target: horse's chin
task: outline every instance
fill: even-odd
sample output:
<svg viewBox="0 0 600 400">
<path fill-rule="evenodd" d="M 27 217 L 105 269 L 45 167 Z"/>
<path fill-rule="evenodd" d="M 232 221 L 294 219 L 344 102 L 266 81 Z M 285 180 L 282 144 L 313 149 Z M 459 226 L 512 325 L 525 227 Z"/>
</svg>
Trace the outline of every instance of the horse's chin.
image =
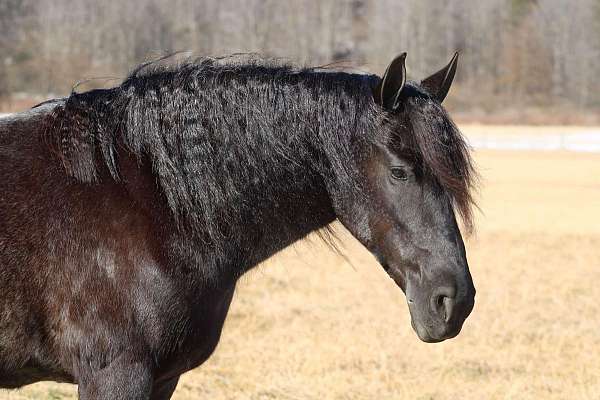
<svg viewBox="0 0 600 400">
<path fill-rule="evenodd" d="M 415 323 L 415 319 L 411 318 L 411 324 L 413 328 L 420 340 L 426 343 L 438 343 L 443 341 L 447 339 L 445 338 L 436 338 L 432 336 L 424 325 L 419 323 Z"/>
</svg>

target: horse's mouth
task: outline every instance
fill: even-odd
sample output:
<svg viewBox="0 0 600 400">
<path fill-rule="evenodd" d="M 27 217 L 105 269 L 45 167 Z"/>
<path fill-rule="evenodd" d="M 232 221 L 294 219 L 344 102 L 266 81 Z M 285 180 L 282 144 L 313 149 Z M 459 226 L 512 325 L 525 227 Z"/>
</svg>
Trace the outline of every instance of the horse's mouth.
<svg viewBox="0 0 600 400">
<path fill-rule="evenodd" d="M 415 322 L 414 318 L 411 317 L 411 324 L 413 329 L 416 333 L 420 340 L 426 343 L 437 343 L 442 341 L 446 339 L 443 338 L 441 339 L 435 338 L 431 335 L 425 325 L 421 324 L 422 323 Z"/>
<path fill-rule="evenodd" d="M 426 327 L 425 325 L 419 323 L 415 323 L 411 318 L 411 324 L 416 333 L 420 340 L 426 343 L 437 343 L 456 337 L 460 331 L 460 328 L 458 331 L 438 337 L 433 336 Z"/>
<path fill-rule="evenodd" d="M 460 333 L 462 326 L 454 326 L 443 323 L 437 326 L 431 326 L 419 320 L 416 316 L 413 310 L 415 303 L 409 299 L 408 301 L 411 318 L 411 326 L 416 333 L 420 340 L 426 343 L 438 343 L 455 337 Z"/>
</svg>

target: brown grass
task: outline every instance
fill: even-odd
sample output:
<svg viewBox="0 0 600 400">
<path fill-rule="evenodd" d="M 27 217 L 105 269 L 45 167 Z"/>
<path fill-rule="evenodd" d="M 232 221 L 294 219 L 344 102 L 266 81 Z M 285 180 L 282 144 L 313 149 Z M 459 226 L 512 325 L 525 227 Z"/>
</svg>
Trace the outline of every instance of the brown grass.
<svg viewBox="0 0 600 400">
<path fill-rule="evenodd" d="M 597 294 L 600 283 L 600 155 L 544 152 L 537 153 L 489 152 L 475 153 L 483 177 L 477 233 L 468 240 L 469 261 L 478 292 L 475 309 L 458 338 L 435 345 L 421 343 L 411 329 L 404 296 L 365 250 L 346 234 L 342 235 L 351 265 L 316 241 L 311 245 L 301 244 L 280 254 L 242 279 L 216 353 L 205 365 L 183 376 L 174 399 L 458 399 L 600 399 L 600 301 Z M 40 383 L 19 391 L 0 392 L 0 399 L 74 399 L 75 386 Z"/>
</svg>

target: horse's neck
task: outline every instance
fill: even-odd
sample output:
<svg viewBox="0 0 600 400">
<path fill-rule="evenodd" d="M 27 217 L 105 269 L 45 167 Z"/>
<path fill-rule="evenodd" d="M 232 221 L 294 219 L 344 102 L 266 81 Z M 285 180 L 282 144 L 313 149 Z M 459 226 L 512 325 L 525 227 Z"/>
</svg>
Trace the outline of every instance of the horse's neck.
<svg viewBox="0 0 600 400">
<path fill-rule="evenodd" d="M 312 182 L 297 182 L 300 184 L 292 190 L 278 193 L 276 197 L 267 200 L 262 206 L 260 222 L 254 227 L 259 233 L 251 229 L 243 239 L 251 248 L 246 269 L 251 268 L 286 247 L 303 238 L 310 233 L 320 229 L 334 221 L 335 215 L 328 195 L 323 186 Z"/>
<path fill-rule="evenodd" d="M 167 257 L 175 267 L 197 272 L 202 275 L 192 281 L 220 281 L 219 286 L 225 282 L 235 279 L 269 257 L 311 233 L 326 226 L 336 218 L 329 196 L 320 177 L 297 172 L 287 185 L 274 185 L 278 188 L 258 187 L 246 194 L 245 201 L 252 205 L 241 215 L 239 209 L 224 210 L 223 214 L 231 216 L 232 221 L 224 221 L 225 224 L 232 225 L 230 233 L 220 246 L 216 246 L 194 236 L 179 231 L 174 225 L 162 232 L 172 232 L 166 237 L 160 238 Z M 165 218 L 166 207 L 156 213 L 155 223 L 170 225 L 174 223 L 170 218 Z M 144 199 L 144 203 L 153 203 Z M 152 179 L 149 174 L 146 179 Z"/>
</svg>

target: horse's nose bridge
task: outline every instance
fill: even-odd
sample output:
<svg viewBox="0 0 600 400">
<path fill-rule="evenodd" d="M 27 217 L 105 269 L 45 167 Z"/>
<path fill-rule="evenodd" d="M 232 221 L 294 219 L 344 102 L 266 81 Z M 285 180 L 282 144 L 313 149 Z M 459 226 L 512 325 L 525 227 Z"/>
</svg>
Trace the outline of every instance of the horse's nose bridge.
<svg viewBox="0 0 600 400">
<path fill-rule="evenodd" d="M 424 276 L 435 282 L 439 282 L 448 286 L 453 286 L 453 282 L 468 273 L 468 266 L 464 250 L 453 242 L 447 240 L 441 239 L 428 249 L 420 252 L 421 256 L 420 267 Z"/>
</svg>

